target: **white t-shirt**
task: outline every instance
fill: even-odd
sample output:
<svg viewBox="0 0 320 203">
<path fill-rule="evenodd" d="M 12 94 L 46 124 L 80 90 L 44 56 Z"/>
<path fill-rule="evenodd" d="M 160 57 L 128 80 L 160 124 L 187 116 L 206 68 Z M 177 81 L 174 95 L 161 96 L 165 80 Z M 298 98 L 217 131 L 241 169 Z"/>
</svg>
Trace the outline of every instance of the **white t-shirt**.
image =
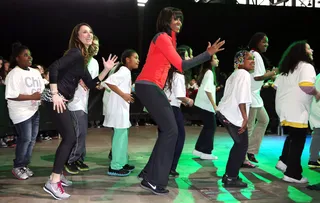
<svg viewBox="0 0 320 203">
<path fill-rule="evenodd" d="M 307 128 L 308 124 L 309 112 L 311 104 L 312 96 L 307 94 L 299 88 L 299 83 L 305 83 L 314 84 L 316 75 L 314 68 L 311 64 L 304 62 L 300 62 L 297 66 L 293 73 L 289 73 L 288 76 L 279 75 L 275 80 L 274 85 L 276 88 L 276 97 L 275 101 L 276 111 L 279 117 L 282 126 L 289 126 L 299 128 Z"/>
<path fill-rule="evenodd" d="M 320 128 L 320 101 L 317 102 L 314 96 L 312 99 L 310 115 L 309 120 L 310 125 L 311 129 L 316 128 Z M 320 74 L 318 74 L 316 78 L 315 86 L 318 92 L 319 90 L 320 92 Z"/>
<path fill-rule="evenodd" d="M 131 126 L 130 117 L 130 111 L 129 113 L 130 104 L 117 94 L 115 92 L 111 91 L 108 99 L 105 118 L 103 125 L 107 127 L 117 128 L 121 129 L 124 128 L 128 128 Z M 127 67 L 123 66 L 122 65 L 118 71 L 107 78 L 106 83 L 110 84 L 115 85 L 124 93 L 130 94 L 131 92 L 131 72 Z"/>
<path fill-rule="evenodd" d="M 210 112 L 215 112 L 215 111 L 206 93 L 206 92 L 210 92 L 212 94 L 214 102 L 216 103 L 216 87 L 214 83 L 214 78 L 213 73 L 211 70 L 207 70 L 204 76 L 197 93 L 195 101 L 195 106 L 196 106 L 204 110 L 206 110 Z"/>
<path fill-rule="evenodd" d="M 31 68 L 28 70 L 21 69 L 21 68 L 17 66 L 9 72 L 6 78 L 5 82 L 6 86 L 5 97 L 7 99 L 8 107 L 9 114 L 10 118 L 14 124 L 17 124 L 27 120 L 33 116 L 38 109 L 40 104 L 40 100 L 36 100 L 16 101 L 11 100 L 8 98 L 17 98 L 20 94 L 25 95 L 31 95 L 36 92 L 42 93 L 44 89 L 44 82 L 40 73 L 38 70 Z"/>
<path fill-rule="evenodd" d="M 250 76 L 249 72 L 243 69 L 237 69 L 230 75 L 226 82 L 224 93 L 223 97 L 219 103 L 218 107 L 218 111 L 226 117 L 232 124 L 236 126 L 241 127 L 243 122 L 243 118 L 238 104 L 246 104 L 246 109 L 247 117 L 249 113 L 251 101 L 251 85 Z"/>
<path fill-rule="evenodd" d="M 185 76 L 184 78 L 184 75 L 176 72 L 173 73 L 172 89 L 171 91 L 167 88 L 166 87 L 164 91 L 170 102 L 171 106 L 175 106 L 180 108 L 182 101 L 177 98 L 186 97 Z"/>
<path fill-rule="evenodd" d="M 81 110 L 88 114 L 88 104 L 89 94 L 89 90 L 84 90 L 82 86 L 79 83 L 78 86 L 75 92 L 73 99 L 69 102 L 68 103 L 68 109 L 71 111 L 77 111 Z M 88 71 L 90 74 L 92 78 L 96 78 L 99 74 L 99 65 L 96 59 L 92 58 L 89 63 L 88 66 Z"/>
<path fill-rule="evenodd" d="M 265 66 L 264 65 L 263 60 L 261 56 L 258 52 L 254 51 L 251 51 L 252 55 L 253 54 L 255 62 L 255 67 L 254 72 L 250 74 L 251 76 L 251 90 L 252 100 L 251 107 L 257 108 L 259 107 L 263 107 L 264 104 L 262 99 L 260 95 L 261 88 L 263 85 L 264 81 L 258 81 L 254 80 L 254 77 L 261 76 L 263 76 L 266 72 Z"/>
</svg>

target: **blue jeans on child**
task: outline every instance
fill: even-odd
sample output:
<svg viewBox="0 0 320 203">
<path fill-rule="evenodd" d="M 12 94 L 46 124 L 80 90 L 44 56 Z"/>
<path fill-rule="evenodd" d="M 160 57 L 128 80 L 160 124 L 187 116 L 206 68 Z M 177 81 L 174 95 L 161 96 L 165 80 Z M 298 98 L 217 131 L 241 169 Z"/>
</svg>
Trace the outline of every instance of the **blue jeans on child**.
<svg viewBox="0 0 320 203">
<path fill-rule="evenodd" d="M 40 115 L 38 110 L 33 116 L 28 119 L 24 121 L 14 125 L 17 133 L 17 142 L 15 154 L 14 164 L 14 168 L 21 167 L 26 167 L 30 162 L 31 157 L 33 148 L 34 147 L 39 130 L 39 123 Z"/>
</svg>

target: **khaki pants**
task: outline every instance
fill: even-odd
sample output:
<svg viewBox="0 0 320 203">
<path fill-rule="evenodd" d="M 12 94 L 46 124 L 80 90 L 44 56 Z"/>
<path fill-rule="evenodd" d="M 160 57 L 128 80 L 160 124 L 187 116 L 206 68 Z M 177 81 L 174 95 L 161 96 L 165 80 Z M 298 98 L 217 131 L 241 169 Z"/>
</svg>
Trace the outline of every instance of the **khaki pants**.
<svg viewBox="0 0 320 203">
<path fill-rule="evenodd" d="M 269 117 L 264 107 L 254 108 L 251 107 L 250 109 L 248 121 L 248 130 L 249 142 L 248 153 L 254 154 L 258 154 L 262 140 L 263 138 L 269 122 Z"/>
</svg>

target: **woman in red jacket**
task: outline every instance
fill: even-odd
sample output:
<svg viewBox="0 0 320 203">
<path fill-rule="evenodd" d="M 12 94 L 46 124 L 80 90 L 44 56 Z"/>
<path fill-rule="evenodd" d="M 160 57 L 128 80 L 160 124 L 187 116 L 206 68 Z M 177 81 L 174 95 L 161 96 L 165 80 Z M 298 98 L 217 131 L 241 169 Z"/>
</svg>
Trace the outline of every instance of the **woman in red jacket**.
<svg viewBox="0 0 320 203">
<path fill-rule="evenodd" d="M 211 46 L 210 42 L 206 51 L 190 60 L 182 60 L 176 50 L 176 34 L 180 32 L 183 20 L 183 16 L 182 11 L 176 8 L 166 7 L 160 13 L 157 20 L 157 33 L 151 42 L 145 65 L 137 79 L 135 85 L 136 94 L 139 99 L 146 108 L 158 126 L 158 138 L 148 163 L 138 176 L 142 180 L 141 187 L 158 195 L 165 194 L 169 192 L 166 188 L 169 174 L 174 155 L 175 148 L 178 132 L 176 121 L 170 104 L 163 90 L 171 64 L 181 72 L 196 66 L 210 59 L 212 55 L 222 50 L 222 46 L 225 42 L 219 39 Z"/>
</svg>

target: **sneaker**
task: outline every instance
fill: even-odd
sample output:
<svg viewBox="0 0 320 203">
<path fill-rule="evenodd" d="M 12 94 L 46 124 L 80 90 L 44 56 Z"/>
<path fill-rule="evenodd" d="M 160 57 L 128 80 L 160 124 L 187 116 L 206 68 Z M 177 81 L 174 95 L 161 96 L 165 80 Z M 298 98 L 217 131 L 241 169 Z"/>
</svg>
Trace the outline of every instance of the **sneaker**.
<svg viewBox="0 0 320 203">
<path fill-rule="evenodd" d="M 242 163 L 241 168 L 255 168 L 258 166 L 256 165 L 255 165 L 249 162 L 250 161 L 244 161 L 246 162 Z"/>
<path fill-rule="evenodd" d="M 218 158 L 218 157 L 211 154 L 207 154 L 203 153 L 200 155 L 200 159 L 207 160 L 217 160 Z"/>
<path fill-rule="evenodd" d="M 123 169 L 131 172 L 135 169 L 135 166 L 127 164 L 124 166 L 123 165 Z"/>
<path fill-rule="evenodd" d="M 123 168 L 118 170 L 115 170 L 110 167 L 109 168 L 109 169 L 107 173 L 108 175 L 112 176 L 116 176 L 123 177 L 128 176 L 131 172 L 124 169 Z"/>
<path fill-rule="evenodd" d="M 60 179 L 60 181 L 62 185 L 63 186 L 67 187 L 72 186 L 73 182 L 67 179 L 64 175 L 65 174 L 61 174 Z"/>
<path fill-rule="evenodd" d="M 292 183 L 302 183 L 300 184 L 308 183 L 308 179 L 303 177 L 299 180 L 297 179 L 292 178 L 288 176 L 284 175 L 285 176 L 281 179 L 284 181 Z"/>
<path fill-rule="evenodd" d="M 317 161 L 309 161 L 308 163 L 308 167 L 311 169 L 313 169 L 320 168 L 320 163 Z"/>
<path fill-rule="evenodd" d="M 276 165 L 275 168 L 283 172 L 284 173 L 286 171 L 287 167 L 286 163 L 285 165 L 281 160 L 279 160 Z"/>
<path fill-rule="evenodd" d="M 247 187 L 247 183 L 242 182 L 242 181 L 239 177 L 233 178 L 226 176 L 224 180 L 224 184 L 223 186 L 227 188 L 228 187 L 244 188 Z"/>
<path fill-rule="evenodd" d="M 25 170 L 27 175 L 30 177 L 31 177 L 35 174 L 34 173 L 29 167 L 24 167 Z"/>
<path fill-rule="evenodd" d="M 81 171 L 88 171 L 89 170 L 89 166 L 85 164 L 81 161 L 76 161 L 75 164 L 78 170 Z"/>
<path fill-rule="evenodd" d="M 52 140 L 53 139 L 49 136 L 45 136 L 41 138 L 43 139 L 41 140 L 48 141 Z"/>
<path fill-rule="evenodd" d="M 65 164 L 64 167 L 67 172 L 71 174 L 75 174 L 74 175 L 79 173 L 79 171 L 77 167 L 75 162 L 70 164 L 69 163 Z"/>
<path fill-rule="evenodd" d="M 17 179 L 21 180 L 25 180 L 29 178 L 29 176 L 28 176 L 24 167 L 16 167 L 18 168 L 14 168 L 12 169 L 12 173 Z"/>
<path fill-rule="evenodd" d="M 203 152 L 197 151 L 199 150 L 194 149 L 192 153 L 195 157 L 196 156 L 200 157 L 202 153 Z"/>
<path fill-rule="evenodd" d="M 252 162 L 257 163 L 258 163 L 258 160 L 256 159 L 254 154 L 248 153 L 247 154 L 248 159 Z"/>
<path fill-rule="evenodd" d="M 44 190 L 45 191 L 51 195 L 56 199 L 59 200 L 64 200 L 69 198 L 71 196 L 65 192 L 63 187 L 61 183 L 62 182 L 55 183 L 51 183 L 51 182 L 49 179 L 43 188 Z"/>
<path fill-rule="evenodd" d="M 138 175 L 137 177 L 140 181 L 144 180 L 147 173 L 145 170 L 142 170 Z"/>
<path fill-rule="evenodd" d="M 228 177 L 225 173 L 222 178 L 222 183 L 225 183 L 227 180 Z M 238 176 L 237 175 L 237 180 L 238 178 L 241 182 L 243 180 Z"/>
<path fill-rule="evenodd" d="M 2 137 L 0 140 L 0 148 L 7 148 L 8 146 Z"/>
<path fill-rule="evenodd" d="M 179 177 L 179 173 L 175 170 L 170 170 L 169 176 L 174 177 L 174 178 Z"/>
<path fill-rule="evenodd" d="M 162 187 L 154 185 L 149 182 L 145 181 L 147 180 L 142 180 L 140 184 L 141 187 L 146 190 L 150 191 L 155 194 L 158 195 L 165 195 L 169 193 L 169 190 L 166 189 Z"/>
</svg>

